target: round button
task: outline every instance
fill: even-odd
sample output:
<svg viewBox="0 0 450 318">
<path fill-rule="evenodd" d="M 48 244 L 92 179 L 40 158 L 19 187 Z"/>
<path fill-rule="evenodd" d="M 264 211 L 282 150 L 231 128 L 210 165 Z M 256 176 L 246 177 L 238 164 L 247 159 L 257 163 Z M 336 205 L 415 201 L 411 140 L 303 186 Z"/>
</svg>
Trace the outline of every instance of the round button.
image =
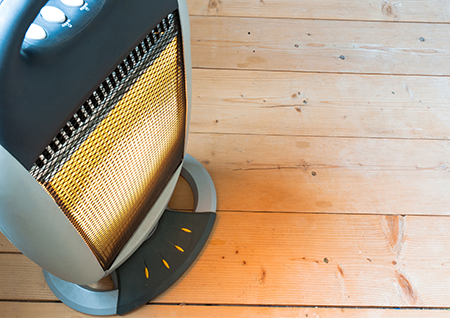
<svg viewBox="0 0 450 318">
<path fill-rule="evenodd" d="M 84 5 L 84 0 L 61 0 L 62 3 L 68 6 L 75 7 L 80 7 Z"/>
<path fill-rule="evenodd" d="M 41 10 L 40 12 L 42 16 L 46 21 L 56 23 L 62 23 L 66 21 L 66 17 L 63 11 L 58 8 L 51 6 L 44 6 Z"/>
<path fill-rule="evenodd" d="M 45 39 L 47 36 L 46 31 L 39 25 L 35 24 L 31 24 L 26 33 L 26 36 L 25 34 L 26 39 L 41 40 Z"/>
</svg>

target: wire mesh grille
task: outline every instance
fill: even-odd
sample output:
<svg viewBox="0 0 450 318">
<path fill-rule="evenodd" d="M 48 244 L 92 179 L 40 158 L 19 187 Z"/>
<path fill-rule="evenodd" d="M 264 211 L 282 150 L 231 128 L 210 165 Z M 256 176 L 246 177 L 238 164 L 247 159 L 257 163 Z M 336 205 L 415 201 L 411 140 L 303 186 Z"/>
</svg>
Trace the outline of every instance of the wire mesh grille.
<svg viewBox="0 0 450 318">
<path fill-rule="evenodd" d="M 182 160 L 184 150 L 186 111 L 185 83 L 179 22 L 175 12 L 163 20 L 117 67 L 94 92 L 57 135 L 39 157 L 30 172 L 52 197 L 83 238 L 105 270 L 109 268 L 118 254 L 141 222 Z"/>
</svg>

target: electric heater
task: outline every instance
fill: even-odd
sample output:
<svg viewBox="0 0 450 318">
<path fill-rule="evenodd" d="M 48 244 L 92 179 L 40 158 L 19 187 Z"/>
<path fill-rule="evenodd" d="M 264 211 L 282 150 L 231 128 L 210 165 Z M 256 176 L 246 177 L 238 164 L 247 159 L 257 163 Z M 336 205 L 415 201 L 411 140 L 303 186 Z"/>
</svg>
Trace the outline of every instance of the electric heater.
<svg viewBox="0 0 450 318">
<path fill-rule="evenodd" d="M 215 219 L 216 197 L 213 183 L 203 166 L 185 152 L 189 122 L 191 81 L 189 22 L 185 0 L 0 0 L 0 230 L 20 251 L 44 269 L 44 275 L 52 291 L 65 303 L 75 309 L 90 314 L 123 314 L 145 303 L 167 289 L 192 263 L 209 236 Z M 195 197 L 195 213 L 176 212 L 166 208 L 180 174 L 190 183 Z M 98 291 L 86 286 L 108 275 L 112 276 L 116 288 L 106 291 Z"/>
</svg>

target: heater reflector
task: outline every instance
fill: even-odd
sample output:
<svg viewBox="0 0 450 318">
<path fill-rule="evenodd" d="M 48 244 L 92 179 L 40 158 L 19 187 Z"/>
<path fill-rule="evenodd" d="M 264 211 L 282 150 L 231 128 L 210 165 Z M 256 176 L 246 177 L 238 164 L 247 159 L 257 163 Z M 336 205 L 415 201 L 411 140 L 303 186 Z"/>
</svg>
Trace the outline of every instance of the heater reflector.
<svg viewBox="0 0 450 318">
<path fill-rule="evenodd" d="M 30 172 L 52 197 L 85 241 L 105 270 L 109 268 L 123 247 L 142 221 L 183 159 L 186 123 L 186 95 L 181 35 L 177 11 L 161 21 L 117 67 L 94 92 L 55 137 L 39 157 Z"/>
</svg>

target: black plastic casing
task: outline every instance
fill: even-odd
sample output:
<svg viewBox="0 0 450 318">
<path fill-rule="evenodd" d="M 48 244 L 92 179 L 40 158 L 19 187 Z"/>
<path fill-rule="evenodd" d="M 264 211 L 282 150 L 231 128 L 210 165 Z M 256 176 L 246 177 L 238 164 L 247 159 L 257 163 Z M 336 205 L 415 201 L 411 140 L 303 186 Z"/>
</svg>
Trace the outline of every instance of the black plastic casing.
<svg viewBox="0 0 450 318">
<path fill-rule="evenodd" d="M 80 12 L 64 5 L 57 0 L 0 0 L 0 145 L 10 152 L 28 171 L 45 148 L 81 105 L 114 69 L 161 20 L 179 7 L 176 0 L 85 0 L 90 11 Z M 48 3 L 61 9 L 65 12 L 71 26 L 45 22 L 39 14 L 39 10 Z M 32 40 L 24 42 L 24 36 L 30 25 L 35 20 L 47 30 L 47 39 L 39 41 Z"/>
</svg>

